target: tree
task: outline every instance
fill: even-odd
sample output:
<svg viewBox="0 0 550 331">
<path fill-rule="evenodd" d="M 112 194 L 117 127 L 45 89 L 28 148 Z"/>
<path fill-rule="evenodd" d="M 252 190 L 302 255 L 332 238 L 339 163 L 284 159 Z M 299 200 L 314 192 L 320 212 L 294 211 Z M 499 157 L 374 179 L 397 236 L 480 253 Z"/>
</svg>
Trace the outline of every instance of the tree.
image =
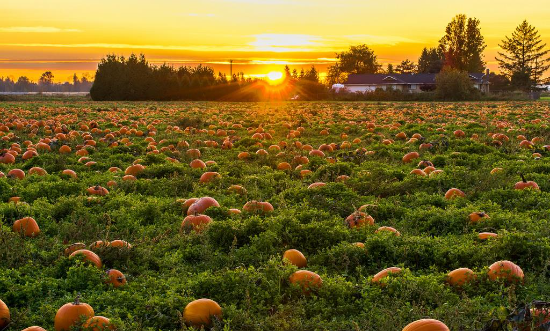
<svg viewBox="0 0 550 331">
<path fill-rule="evenodd" d="M 416 70 L 416 65 L 411 61 L 407 59 L 405 60 L 404 60 L 396 67 L 395 71 L 400 74 L 407 74 L 414 73 Z"/>
<path fill-rule="evenodd" d="M 445 61 L 445 56 L 440 48 L 424 48 L 418 61 L 417 72 L 420 73 L 439 73 L 442 69 L 444 65 Z"/>
<path fill-rule="evenodd" d="M 436 75 L 436 96 L 441 99 L 446 100 L 466 100 L 476 98 L 479 92 L 475 88 L 469 76 L 466 72 L 451 68 L 445 68 L 443 71 Z"/>
<path fill-rule="evenodd" d="M 349 50 L 336 54 L 337 62 L 333 66 L 329 67 L 327 78 L 327 83 L 332 84 L 341 82 L 349 74 L 373 74 L 379 72 L 382 66 L 378 64 L 377 57 L 374 53 L 367 45 L 363 44 L 364 45 L 351 46 Z"/>
<path fill-rule="evenodd" d="M 542 42 L 539 32 L 525 20 L 515 29 L 511 37 L 506 36 L 499 46 L 504 52 L 498 52 L 497 61 L 501 69 L 507 76 L 511 78 L 512 85 L 523 90 L 530 90 L 542 81 L 542 76 L 546 70 L 550 69 L 550 58 L 545 58 L 549 51 Z"/>
<path fill-rule="evenodd" d="M 389 74 L 394 74 L 395 72 L 393 67 L 393 63 L 392 65 L 391 63 L 387 65 L 387 68 L 386 73 Z"/>
<path fill-rule="evenodd" d="M 483 72 L 485 67 L 485 63 L 482 58 L 482 53 L 486 47 L 485 42 L 480 30 L 480 21 L 475 18 L 468 18 L 463 14 L 459 14 L 446 26 L 446 35 L 439 40 L 439 49 L 445 56 L 445 65 L 461 71 L 472 72 Z"/>
<path fill-rule="evenodd" d="M 284 74 L 285 79 L 290 79 L 291 77 L 291 73 L 290 69 L 288 65 L 285 65 L 284 69 L 285 75 Z"/>
<path fill-rule="evenodd" d="M 318 83 L 319 81 L 319 74 L 317 70 L 316 70 L 314 66 L 312 66 L 310 70 L 306 71 L 303 77 L 300 78 L 302 79 Z"/>
<path fill-rule="evenodd" d="M 54 76 L 51 71 L 45 71 L 41 76 L 39 80 L 39 84 L 44 85 L 52 85 L 53 83 Z"/>
<path fill-rule="evenodd" d="M 15 83 L 15 87 L 18 92 L 31 92 L 32 90 L 32 86 L 33 84 L 28 77 L 24 76 L 20 76 L 22 77 L 19 77 L 17 82 Z"/>
</svg>

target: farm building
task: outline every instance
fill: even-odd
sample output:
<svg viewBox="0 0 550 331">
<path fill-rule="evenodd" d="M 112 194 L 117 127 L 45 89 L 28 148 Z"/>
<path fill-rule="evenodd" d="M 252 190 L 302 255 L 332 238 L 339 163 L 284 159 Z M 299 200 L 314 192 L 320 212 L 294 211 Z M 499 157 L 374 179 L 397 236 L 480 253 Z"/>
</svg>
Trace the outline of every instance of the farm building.
<svg viewBox="0 0 550 331">
<path fill-rule="evenodd" d="M 436 74 L 423 73 L 419 74 L 350 74 L 347 80 L 343 85 L 349 92 L 372 92 L 378 89 L 387 90 L 391 89 L 406 92 L 415 93 L 425 91 L 434 90 Z M 468 73 L 475 87 L 485 93 L 489 92 L 488 70 L 486 73 Z"/>
</svg>

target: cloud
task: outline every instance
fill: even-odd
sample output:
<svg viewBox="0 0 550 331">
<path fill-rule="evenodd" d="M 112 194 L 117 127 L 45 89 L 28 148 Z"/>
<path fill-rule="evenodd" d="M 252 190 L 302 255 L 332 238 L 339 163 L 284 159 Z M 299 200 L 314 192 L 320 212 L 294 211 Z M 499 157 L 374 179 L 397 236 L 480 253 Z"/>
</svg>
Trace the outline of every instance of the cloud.
<svg viewBox="0 0 550 331">
<path fill-rule="evenodd" d="M 81 30 L 75 29 L 67 29 L 52 27 L 35 26 L 33 27 L 0 27 L 0 32 L 17 33 L 52 33 L 73 32 L 81 32 Z"/>
<path fill-rule="evenodd" d="M 256 39 L 256 40 L 247 44 L 254 47 L 258 51 L 288 52 L 291 51 L 299 52 L 306 51 L 310 51 L 315 48 L 323 46 L 320 42 L 321 38 L 317 36 L 302 34 L 260 34 L 251 36 Z"/>
<path fill-rule="evenodd" d="M 403 37 L 397 36 L 369 35 L 371 34 L 356 34 L 354 35 L 347 35 L 343 37 L 349 40 L 356 41 L 360 41 L 367 44 L 374 45 L 390 45 L 392 46 L 401 43 L 421 43 L 423 42 Z"/>
<path fill-rule="evenodd" d="M 186 16 L 197 17 L 215 17 L 216 15 L 212 13 L 187 13 Z"/>
</svg>

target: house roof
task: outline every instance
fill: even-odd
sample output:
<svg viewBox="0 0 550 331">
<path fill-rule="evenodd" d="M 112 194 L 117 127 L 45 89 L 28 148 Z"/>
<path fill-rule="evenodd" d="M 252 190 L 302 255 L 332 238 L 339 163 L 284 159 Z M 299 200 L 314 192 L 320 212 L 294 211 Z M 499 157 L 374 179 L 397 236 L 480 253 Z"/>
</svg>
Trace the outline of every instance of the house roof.
<svg viewBox="0 0 550 331">
<path fill-rule="evenodd" d="M 436 74 L 424 73 L 419 74 L 349 74 L 347 81 L 343 84 L 348 85 L 374 85 L 397 84 L 435 84 L 435 80 Z M 484 83 L 485 73 L 469 73 L 470 77 L 478 84 Z"/>
</svg>

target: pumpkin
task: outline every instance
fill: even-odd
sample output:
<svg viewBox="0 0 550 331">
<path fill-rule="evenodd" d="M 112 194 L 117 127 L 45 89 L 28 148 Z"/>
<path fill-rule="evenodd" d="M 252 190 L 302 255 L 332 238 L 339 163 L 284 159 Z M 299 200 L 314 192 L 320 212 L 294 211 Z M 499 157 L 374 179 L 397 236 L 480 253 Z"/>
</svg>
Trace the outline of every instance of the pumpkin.
<svg viewBox="0 0 550 331">
<path fill-rule="evenodd" d="M 74 302 L 63 305 L 57 312 L 55 316 L 54 323 L 54 327 L 56 331 L 68 331 L 79 324 L 83 317 L 90 318 L 95 315 L 93 308 L 89 305 L 85 303 L 81 303 L 78 296 Z"/>
<path fill-rule="evenodd" d="M 206 168 L 206 164 L 201 160 L 199 159 L 195 159 L 189 163 L 190 167 L 196 169 L 201 169 Z"/>
<path fill-rule="evenodd" d="M 5 303 L 1 300 L 0 301 L 0 329 L 4 329 L 10 322 L 10 313 L 9 309 Z"/>
<path fill-rule="evenodd" d="M 182 200 L 178 200 L 178 202 L 183 201 L 182 206 L 183 211 L 184 213 L 188 211 L 189 207 L 194 203 L 200 199 L 198 198 L 188 198 L 190 199 Z"/>
<path fill-rule="evenodd" d="M 145 168 L 143 165 L 139 164 L 134 164 L 126 168 L 125 173 L 125 175 L 129 175 L 136 176 L 144 170 Z"/>
<path fill-rule="evenodd" d="M 539 187 L 537 183 L 533 181 L 527 181 L 523 175 L 522 173 L 521 175 L 522 181 L 516 183 L 514 187 L 515 189 L 519 190 L 530 189 L 539 190 Z"/>
<path fill-rule="evenodd" d="M 290 284 L 297 284 L 302 288 L 302 293 L 306 295 L 309 294 L 312 289 L 316 289 L 321 287 L 323 283 L 321 277 L 317 274 L 313 272 L 306 270 L 300 270 L 293 273 L 289 278 Z"/>
<path fill-rule="evenodd" d="M 110 192 L 105 188 L 101 186 L 97 185 L 95 186 L 90 187 L 87 189 L 87 193 L 91 195 L 95 195 L 104 196 L 108 194 Z"/>
<path fill-rule="evenodd" d="M 47 330 L 39 326 L 32 326 L 27 328 L 26 328 L 21 331 L 47 331 Z"/>
<path fill-rule="evenodd" d="M 413 322 L 404 327 L 402 331 L 450 331 L 448 327 L 443 323 L 440 321 L 433 319 L 422 319 Z"/>
<path fill-rule="evenodd" d="M 202 174 L 199 180 L 200 183 L 207 183 L 211 182 L 216 179 L 220 179 L 221 177 L 221 175 L 217 172 L 206 172 Z"/>
<path fill-rule="evenodd" d="M 356 211 L 348 216 L 345 220 L 348 227 L 351 228 L 359 228 L 364 226 L 368 224 L 369 225 L 374 225 L 374 221 L 373 217 L 365 213 L 360 211 Z"/>
<path fill-rule="evenodd" d="M 187 215 L 191 215 L 203 213 L 209 208 L 212 207 L 220 207 L 220 205 L 214 198 L 208 197 L 202 197 L 190 205 L 187 211 Z"/>
<path fill-rule="evenodd" d="M 308 186 L 308 189 L 312 189 L 319 188 L 327 185 L 325 184 L 327 183 L 320 182 L 316 182 L 311 184 Z"/>
<path fill-rule="evenodd" d="M 68 146 L 66 145 L 64 145 L 59 148 L 59 153 L 62 154 L 67 154 L 71 153 L 72 149 Z"/>
<path fill-rule="evenodd" d="M 474 223 L 477 222 L 482 219 L 489 219 L 490 217 L 486 213 L 482 212 L 474 212 L 470 214 L 469 213 L 469 218 L 470 222 Z"/>
<path fill-rule="evenodd" d="M 412 152 L 408 153 L 404 156 L 403 156 L 402 160 L 404 163 L 408 163 L 412 162 L 412 160 L 420 157 L 419 153 L 417 152 Z"/>
<path fill-rule="evenodd" d="M 66 169 L 62 171 L 62 175 L 68 176 L 74 179 L 77 179 L 77 175 L 75 171 L 68 169 Z"/>
<path fill-rule="evenodd" d="M 419 176 L 425 176 L 427 175 L 423 170 L 419 169 L 414 169 L 409 173 L 412 174 Z"/>
<path fill-rule="evenodd" d="M 244 205 L 242 209 L 245 211 L 250 212 L 254 212 L 265 213 L 270 212 L 274 210 L 273 206 L 268 202 L 261 202 L 253 200 L 248 202 Z"/>
<path fill-rule="evenodd" d="M 86 248 L 86 245 L 83 243 L 74 243 L 70 245 L 64 250 L 64 255 L 68 256 L 77 250 L 84 249 Z"/>
<path fill-rule="evenodd" d="M 247 191 L 243 186 L 239 185 L 231 185 L 228 189 L 229 192 L 238 194 L 243 195 L 247 193 Z"/>
<path fill-rule="evenodd" d="M 110 248 L 111 247 L 120 248 L 127 248 L 129 249 L 133 246 L 127 242 L 123 240 L 114 240 L 109 243 Z"/>
<path fill-rule="evenodd" d="M 218 303 L 212 300 L 203 298 L 190 302 L 185 308 L 183 313 L 183 317 L 186 324 L 191 326 L 200 328 L 203 327 L 210 327 L 212 324 L 212 318 L 221 319 L 222 315 L 222 310 Z"/>
<path fill-rule="evenodd" d="M 498 234 L 489 232 L 481 232 L 483 233 L 479 233 L 478 236 L 479 239 L 484 240 L 491 238 L 497 238 L 498 236 Z"/>
<path fill-rule="evenodd" d="M 473 271 L 467 268 L 460 268 L 452 271 L 448 273 L 447 277 L 447 281 L 450 285 L 459 287 L 464 285 L 475 279 L 475 275 Z"/>
<path fill-rule="evenodd" d="M 305 256 L 299 251 L 295 249 L 290 249 L 286 251 L 285 251 L 283 255 L 283 261 L 287 261 L 299 268 L 303 268 L 307 266 L 307 260 Z"/>
<path fill-rule="evenodd" d="M 21 180 L 25 178 L 25 173 L 23 170 L 19 169 L 13 169 L 9 171 L 7 175 L 8 178 L 12 178 Z"/>
<path fill-rule="evenodd" d="M 357 247 L 365 249 L 363 248 L 365 248 L 365 244 L 361 242 L 357 242 L 353 244 L 353 245 Z"/>
<path fill-rule="evenodd" d="M 494 281 L 498 279 L 504 279 L 509 282 L 522 282 L 524 278 L 524 274 L 521 268 L 512 262 L 505 260 L 499 261 L 492 264 L 489 268 L 488 276 L 490 280 Z"/>
<path fill-rule="evenodd" d="M 371 281 L 374 283 L 381 283 L 381 280 L 391 274 L 396 274 L 401 272 L 402 270 L 401 268 L 397 267 L 389 267 L 379 272 L 373 277 Z"/>
<path fill-rule="evenodd" d="M 541 330 L 541 326 L 546 323 L 550 322 L 550 308 L 545 307 L 543 308 L 531 308 L 529 312 L 530 314 L 530 319 L 527 318 L 522 322 L 517 323 L 518 330 L 522 331 Z"/>
<path fill-rule="evenodd" d="M 111 324 L 109 319 L 105 317 L 101 316 L 94 316 L 90 318 L 83 324 L 83 328 L 90 331 L 96 331 L 113 330 L 116 328 Z"/>
<path fill-rule="evenodd" d="M 385 226 L 381 226 L 383 227 L 379 227 L 375 232 L 376 233 L 387 232 L 395 234 L 397 236 L 401 236 L 400 232 L 394 228 L 393 227 Z"/>
<path fill-rule="evenodd" d="M 291 165 L 287 162 L 282 162 L 278 164 L 277 167 L 278 170 L 290 170 L 292 169 Z"/>
<path fill-rule="evenodd" d="M 123 286 L 127 283 L 126 278 L 123 273 L 118 270 L 114 269 L 110 269 L 106 271 L 109 280 L 106 281 L 106 283 L 111 283 L 116 288 Z"/>
<path fill-rule="evenodd" d="M 21 233 L 28 237 L 36 237 L 40 232 L 39 226 L 38 225 L 36 221 L 31 217 L 25 217 L 23 218 L 15 221 L 13 227 L 13 231 L 17 233 Z"/>
<path fill-rule="evenodd" d="M 188 232 L 192 230 L 196 232 L 202 232 L 207 225 L 212 222 L 212 220 L 209 216 L 205 215 L 197 214 L 193 214 L 195 215 L 189 215 L 185 217 L 181 225 L 182 230 Z"/>
<path fill-rule="evenodd" d="M 460 190 L 456 188 L 452 188 L 448 190 L 445 195 L 445 199 L 449 200 L 452 199 L 459 197 L 465 197 L 465 193 Z"/>
<path fill-rule="evenodd" d="M 72 258 L 78 256 L 83 256 L 83 261 L 87 261 L 91 263 L 97 267 L 97 268 L 101 268 L 102 267 L 102 263 L 100 257 L 92 251 L 84 249 L 79 249 L 81 250 L 77 250 L 72 253 L 71 253 L 69 257 Z"/>
</svg>

